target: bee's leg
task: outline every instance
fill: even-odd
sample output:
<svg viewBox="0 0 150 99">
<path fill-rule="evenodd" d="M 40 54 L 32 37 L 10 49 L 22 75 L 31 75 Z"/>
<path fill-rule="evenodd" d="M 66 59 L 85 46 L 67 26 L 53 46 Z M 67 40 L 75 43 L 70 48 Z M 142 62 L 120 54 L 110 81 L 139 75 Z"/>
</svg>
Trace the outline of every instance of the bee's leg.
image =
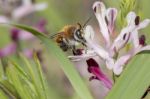
<svg viewBox="0 0 150 99">
<path fill-rule="evenodd" d="M 60 45 L 59 45 L 62 50 L 66 52 L 68 50 L 68 46 L 65 42 L 61 42 Z"/>
<path fill-rule="evenodd" d="M 85 50 L 85 54 L 87 54 L 87 49 L 88 51 L 87 47 L 88 46 L 84 43 L 81 44 L 83 45 Z"/>
<path fill-rule="evenodd" d="M 85 54 L 87 54 L 87 50 L 88 50 L 86 46 L 85 48 Z"/>
<path fill-rule="evenodd" d="M 75 55 L 77 55 L 76 47 L 74 46 L 72 46 L 72 53 Z"/>
<path fill-rule="evenodd" d="M 74 49 L 72 50 L 74 55 L 82 55 L 83 54 L 82 49 Z"/>
</svg>

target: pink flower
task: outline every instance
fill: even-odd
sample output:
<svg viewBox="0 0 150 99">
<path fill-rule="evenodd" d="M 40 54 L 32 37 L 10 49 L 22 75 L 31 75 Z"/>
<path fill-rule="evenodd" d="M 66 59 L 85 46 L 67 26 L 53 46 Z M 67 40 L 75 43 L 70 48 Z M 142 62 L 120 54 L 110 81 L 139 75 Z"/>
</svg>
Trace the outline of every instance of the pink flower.
<svg viewBox="0 0 150 99">
<path fill-rule="evenodd" d="M 108 78 L 101 70 L 99 66 L 95 60 L 91 58 L 86 61 L 88 66 L 88 70 L 90 74 L 91 73 L 95 76 L 91 76 L 90 79 L 91 80 L 96 79 L 101 81 L 104 85 L 106 87 L 109 89 L 113 88 L 112 87 L 112 83 Z"/>
<path fill-rule="evenodd" d="M 23 40 L 30 40 L 35 38 L 32 34 L 26 31 L 17 29 L 18 28 L 12 28 L 10 31 L 11 35 L 11 39 L 14 41 Z M 39 31 L 45 33 L 47 33 L 46 26 L 46 20 L 42 19 L 44 20 L 40 20 L 35 26 L 32 26 Z"/>
<path fill-rule="evenodd" d="M 17 47 L 15 43 L 12 43 L 8 45 L 7 46 L 1 49 L 0 50 L 0 58 L 5 57 L 12 54 L 16 52 L 16 49 Z"/>
<path fill-rule="evenodd" d="M 30 1 L 32 0 L 23 0 L 23 2 L 21 6 L 15 9 L 12 13 L 12 18 L 16 20 L 18 20 L 25 16 L 30 14 L 36 11 L 40 11 L 45 9 L 46 7 L 47 9 L 47 4 L 45 3 L 34 4 Z"/>
<path fill-rule="evenodd" d="M 0 23 L 8 23 L 9 21 L 9 19 L 8 18 L 4 16 L 0 16 Z"/>
<path fill-rule="evenodd" d="M 11 38 L 13 41 L 24 40 L 29 40 L 34 38 L 34 36 L 30 33 L 26 31 L 20 30 L 16 28 L 12 28 L 10 32 L 11 34 Z"/>
<path fill-rule="evenodd" d="M 35 4 L 31 2 L 33 1 L 29 0 L 22 0 L 23 4 L 22 2 L 22 6 L 21 4 L 20 6 L 16 8 L 11 11 L 11 17 L 9 18 L 6 16 L 0 16 L 0 23 L 8 23 L 12 21 L 18 21 L 22 18 L 36 11 L 41 11 L 47 8 L 48 5 L 45 3 L 43 3 Z"/>
<path fill-rule="evenodd" d="M 37 30 L 46 34 L 49 32 L 46 30 L 47 20 L 43 19 L 39 20 L 39 21 L 35 26 L 35 27 Z"/>
</svg>

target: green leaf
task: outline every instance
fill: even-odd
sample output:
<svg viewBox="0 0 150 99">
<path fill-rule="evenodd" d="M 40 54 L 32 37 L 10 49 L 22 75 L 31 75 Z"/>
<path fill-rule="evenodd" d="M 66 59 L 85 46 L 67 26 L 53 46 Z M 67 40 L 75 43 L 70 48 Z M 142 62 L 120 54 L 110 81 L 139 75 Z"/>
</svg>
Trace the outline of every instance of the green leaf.
<svg viewBox="0 0 150 99">
<path fill-rule="evenodd" d="M 47 37 L 41 33 L 29 27 L 21 25 L 11 24 L 9 25 L 11 25 L 25 30 L 32 33 L 34 35 L 38 38 L 44 43 L 47 48 L 49 52 L 53 53 L 54 56 L 58 59 L 61 64 L 61 67 L 66 75 L 70 81 L 72 85 L 77 93 L 81 98 L 82 99 L 93 99 L 87 87 L 72 64 L 65 55 L 60 48 Z"/>
<path fill-rule="evenodd" d="M 0 91 L 0 99 L 9 99 L 1 89 Z"/>
<path fill-rule="evenodd" d="M 8 78 L 4 78 L 4 79 L 0 81 L 0 88 L 5 94 L 13 99 L 17 98 L 21 98 L 20 97 L 15 88 L 7 79 Z"/>
<path fill-rule="evenodd" d="M 33 95 L 30 95 L 34 93 L 31 93 L 29 87 L 27 92 L 26 90 L 28 89 L 24 87 L 25 85 L 25 83 L 23 84 L 24 81 L 22 80 L 18 72 L 11 62 L 9 62 L 9 66 L 6 68 L 6 72 L 7 76 L 12 83 L 12 84 L 15 88 L 17 92 L 20 96 L 21 99 L 32 99 L 31 96 Z"/>
<path fill-rule="evenodd" d="M 47 99 L 47 95 L 45 94 L 47 94 L 46 91 L 44 80 L 45 82 L 45 80 L 43 75 L 41 66 L 37 56 L 35 52 L 34 55 L 34 59 L 36 63 L 36 66 L 40 80 L 42 87 L 42 96 L 43 94 L 42 98 Z"/>
<path fill-rule="evenodd" d="M 124 71 L 118 79 L 117 81 L 110 92 L 106 98 L 107 99 L 141 99 L 141 98 L 147 89 L 150 84 L 150 68 L 149 64 L 150 64 L 149 58 L 150 60 L 150 55 L 148 54 L 142 54 L 138 55 L 132 60 L 131 61 L 126 67 Z"/>
<path fill-rule="evenodd" d="M 27 79 L 30 80 L 29 75 L 21 68 L 22 67 L 16 64 L 17 63 L 12 62 L 12 63 L 15 67 L 18 72 Z"/>
<path fill-rule="evenodd" d="M 38 79 L 38 77 L 35 69 L 37 68 L 33 69 L 34 64 L 33 66 L 33 64 L 31 65 L 29 61 L 26 59 L 28 58 L 26 58 L 22 55 L 20 54 L 21 59 L 23 60 L 29 73 L 31 80 L 32 83 L 34 87 L 36 92 L 35 91 L 37 97 L 38 96 L 40 98 L 42 98 L 42 93 L 39 93 L 42 91 L 39 89 L 42 89 L 38 86 L 40 86 Z"/>
</svg>

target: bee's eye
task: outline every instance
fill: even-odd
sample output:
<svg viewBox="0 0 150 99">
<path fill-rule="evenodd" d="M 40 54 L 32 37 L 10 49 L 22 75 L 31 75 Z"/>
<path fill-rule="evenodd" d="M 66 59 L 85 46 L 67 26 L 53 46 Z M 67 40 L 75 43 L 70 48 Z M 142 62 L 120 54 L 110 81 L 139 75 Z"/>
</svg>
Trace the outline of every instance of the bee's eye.
<svg viewBox="0 0 150 99">
<path fill-rule="evenodd" d="M 83 38 L 81 33 L 80 29 L 78 29 L 75 34 L 76 34 L 76 36 L 80 39 L 82 39 Z"/>
</svg>

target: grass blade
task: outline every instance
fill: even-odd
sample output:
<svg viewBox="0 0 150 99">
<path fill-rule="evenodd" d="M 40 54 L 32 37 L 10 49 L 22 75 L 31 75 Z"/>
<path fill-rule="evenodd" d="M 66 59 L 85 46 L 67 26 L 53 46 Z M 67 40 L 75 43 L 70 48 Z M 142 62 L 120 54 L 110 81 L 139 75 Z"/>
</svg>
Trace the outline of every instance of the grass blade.
<svg viewBox="0 0 150 99">
<path fill-rule="evenodd" d="M 47 94 L 44 81 L 45 80 L 43 75 L 41 66 L 37 56 L 36 57 L 36 53 L 34 53 L 34 61 L 35 59 L 37 69 L 39 76 L 42 87 L 43 91 L 42 92 L 44 93 L 42 93 L 44 97 L 43 98 L 43 99 L 47 99 L 47 95 L 45 94 Z"/>
<path fill-rule="evenodd" d="M 61 64 L 61 67 L 66 75 L 70 81 L 72 85 L 77 93 L 81 98 L 82 99 L 93 99 L 87 87 L 83 81 L 74 67 L 71 62 L 67 59 L 65 55 L 57 45 L 52 42 L 49 38 L 45 36 L 41 33 L 29 27 L 21 25 L 11 24 L 11 25 L 25 30 L 31 33 L 41 40 L 44 43 L 48 50 L 49 51 L 58 59 Z"/>
<path fill-rule="evenodd" d="M 111 91 L 106 98 L 107 99 L 141 99 L 142 96 L 150 84 L 150 71 L 149 73 L 150 68 L 149 63 L 150 65 L 150 60 L 149 62 L 150 57 L 147 53 L 147 56 L 146 54 L 140 55 L 142 54 L 138 55 L 133 59 L 131 63 L 128 64 L 123 73 L 119 78 L 114 86 Z M 142 62 L 144 59 L 144 63 Z"/>
</svg>

